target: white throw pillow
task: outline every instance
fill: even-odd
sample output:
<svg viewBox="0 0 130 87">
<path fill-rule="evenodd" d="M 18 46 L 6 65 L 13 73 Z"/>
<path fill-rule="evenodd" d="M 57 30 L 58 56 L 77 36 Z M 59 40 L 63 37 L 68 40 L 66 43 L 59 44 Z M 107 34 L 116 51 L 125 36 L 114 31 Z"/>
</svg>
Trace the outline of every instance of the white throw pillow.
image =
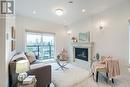
<svg viewBox="0 0 130 87">
<path fill-rule="evenodd" d="M 29 61 L 31 63 L 35 61 L 36 61 L 36 57 L 34 53 L 32 52 L 27 52 L 26 54 L 27 58 Z"/>
</svg>

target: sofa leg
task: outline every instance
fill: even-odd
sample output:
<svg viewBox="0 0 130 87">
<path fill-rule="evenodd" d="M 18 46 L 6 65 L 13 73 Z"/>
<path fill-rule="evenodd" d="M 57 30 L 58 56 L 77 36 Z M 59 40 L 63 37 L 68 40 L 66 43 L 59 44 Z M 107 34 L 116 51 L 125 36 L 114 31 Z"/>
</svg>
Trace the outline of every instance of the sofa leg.
<svg viewBox="0 0 130 87">
<path fill-rule="evenodd" d="M 50 87 L 50 84 L 48 84 L 47 87 Z"/>
</svg>

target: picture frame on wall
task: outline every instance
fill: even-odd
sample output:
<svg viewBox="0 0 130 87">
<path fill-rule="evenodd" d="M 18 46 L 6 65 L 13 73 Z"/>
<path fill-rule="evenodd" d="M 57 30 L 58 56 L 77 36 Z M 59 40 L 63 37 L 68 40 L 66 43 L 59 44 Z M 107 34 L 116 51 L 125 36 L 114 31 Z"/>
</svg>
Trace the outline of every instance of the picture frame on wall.
<svg viewBox="0 0 130 87">
<path fill-rule="evenodd" d="M 79 41 L 84 42 L 90 42 L 90 32 L 86 32 L 84 33 L 80 32 L 79 35 Z"/>
<path fill-rule="evenodd" d="M 15 40 L 11 40 L 11 51 L 14 51 L 16 46 L 16 44 Z"/>
<path fill-rule="evenodd" d="M 16 35 L 15 33 L 16 33 L 14 26 L 12 26 L 11 29 L 11 35 L 12 39 L 15 39 Z"/>
<path fill-rule="evenodd" d="M 11 29 L 11 51 L 14 51 L 16 48 L 16 39 L 15 41 L 16 37 L 16 31 L 14 26 L 12 26 Z"/>
</svg>

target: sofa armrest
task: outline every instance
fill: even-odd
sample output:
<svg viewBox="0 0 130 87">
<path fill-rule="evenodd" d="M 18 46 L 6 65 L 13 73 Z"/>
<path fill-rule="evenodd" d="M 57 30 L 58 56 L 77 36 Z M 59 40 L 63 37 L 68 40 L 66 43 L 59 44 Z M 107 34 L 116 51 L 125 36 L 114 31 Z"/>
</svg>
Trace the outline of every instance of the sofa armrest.
<svg viewBox="0 0 130 87">
<path fill-rule="evenodd" d="M 18 75 L 15 70 L 16 70 L 16 62 L 10 62 L 9 65 L 9 87 L 16 87 L 17 82 L 18 80 L 17 79 Z"/>
<path fill-rule="evenodd" d="M 36 85 L 36 87 L 45 87 L 45 86 L 50 84 L 51 82 L 51 65 L 48 65 L 41 67 L 29 70 L 27 73 L 30 75 L 35 75 L 37 80 Z"/>
</svg>

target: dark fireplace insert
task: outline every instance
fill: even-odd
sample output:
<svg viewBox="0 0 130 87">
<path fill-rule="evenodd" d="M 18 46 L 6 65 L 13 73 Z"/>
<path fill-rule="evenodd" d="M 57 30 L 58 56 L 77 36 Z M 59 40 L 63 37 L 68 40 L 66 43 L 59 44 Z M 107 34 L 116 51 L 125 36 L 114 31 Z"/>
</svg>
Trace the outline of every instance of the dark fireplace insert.
<svg viewBox="0 0 130 87">
<path fill-rule="evenodd" d="M 83 60 L 88 61 L 88 48 L 75 48 L 75 58 Z"/>
</svg>

